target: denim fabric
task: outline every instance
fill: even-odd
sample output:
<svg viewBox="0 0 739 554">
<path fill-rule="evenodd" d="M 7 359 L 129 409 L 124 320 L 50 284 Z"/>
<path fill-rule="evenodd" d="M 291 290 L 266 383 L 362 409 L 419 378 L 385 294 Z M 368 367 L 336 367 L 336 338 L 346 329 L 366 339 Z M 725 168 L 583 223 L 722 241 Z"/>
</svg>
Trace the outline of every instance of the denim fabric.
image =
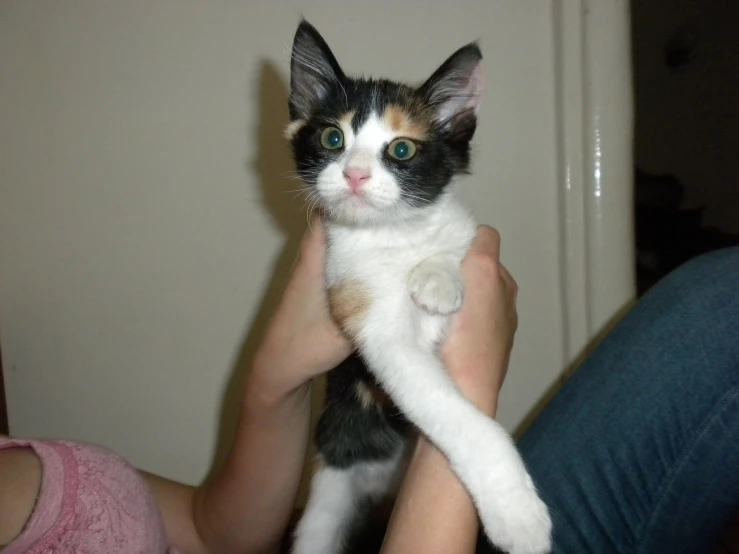
<svg viewBox="0 0 739 554">
<path fill-rule="evenodd" d="M 711 552 L 719 533 L 739 506 L 739 249 L 727 249 L 699 257 L 674 272 L 645 295 L 557 394 L 519 441 L 521 451 L 545 502 L 550 506 L 554 523 L 555 554 L 670 554 Z"/>
</svg>

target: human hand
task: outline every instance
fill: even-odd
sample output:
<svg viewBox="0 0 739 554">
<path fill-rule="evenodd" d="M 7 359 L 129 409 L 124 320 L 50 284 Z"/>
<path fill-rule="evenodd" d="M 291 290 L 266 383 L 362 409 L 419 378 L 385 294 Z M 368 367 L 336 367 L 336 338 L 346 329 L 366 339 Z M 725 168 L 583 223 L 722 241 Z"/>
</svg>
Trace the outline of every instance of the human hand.
<svg viewBox="0 0 739 554">
<path fill-rule="evenodd" d="M 480 226 L 476 238 L 462 264 L 462 272 L 465 284 L 465 300 L 461 310 L 453 317 L 449 336 L 442 349 L 442 356 L 450 374 L 462 393 L 488 414 L 493 416 L 497 405 L 497 397 L 504 380 L 518 322 L 516 307 L 517 285 L 510 274 L 500 262 L 500 234 L 490 227 Z"/>
<path fill-rule="evenodd" d="M 313 378 L 332 369 L 351 354 L 352 346 L 333 320 L 329 312 L 325 282 L 325 229 L 320 216 L 316 215 L 309 230 L 305 232 L 286 287 L 276 310 L 268 326 L 264 339 L 254 360 L 253 374 L 260 380 L 260 386 L 267 388 L 269 393 L 277 395 L 287 394 L 307 383 Z"/>
</svg>

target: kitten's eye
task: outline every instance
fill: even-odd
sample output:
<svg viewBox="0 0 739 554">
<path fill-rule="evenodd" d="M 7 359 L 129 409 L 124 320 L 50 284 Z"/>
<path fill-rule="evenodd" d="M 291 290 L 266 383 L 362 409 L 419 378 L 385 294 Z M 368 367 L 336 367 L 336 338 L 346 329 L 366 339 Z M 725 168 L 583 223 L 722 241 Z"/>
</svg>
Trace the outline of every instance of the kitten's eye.
<svg viewBox="0 0 739 554">
<path fill-rule="evenodd" d="M 343 133 L 338 128 L 334 127 L 328 127 L 321 133 L 321 143 L 324 148 L 331 150 L 341 148 L 343 145 Z"/>
<path fill-rule="evenodd" d="M 388 148 L 388 154 L 393 157 L 399 160 L 404 161 L 411 159 L 416 153 L 416 146 L 412 141 L 405 139 L 398 139 L 391 143 Z"/>
</svg>

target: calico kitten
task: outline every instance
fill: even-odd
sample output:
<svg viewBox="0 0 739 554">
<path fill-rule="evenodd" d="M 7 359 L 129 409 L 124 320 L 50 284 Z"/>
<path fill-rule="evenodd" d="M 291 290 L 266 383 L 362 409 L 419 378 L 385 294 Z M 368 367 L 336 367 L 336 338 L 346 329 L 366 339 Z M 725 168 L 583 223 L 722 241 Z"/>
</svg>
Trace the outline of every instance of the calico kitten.
<svg viewBox="0 0 739 554">
<path fill-rule="evenodd" d="M 552 521 L 508 433 L 459 394 L 436 353 L 452 314 L 461 307 L 464 293 L 460 265 L 476 233 L 476 223 L 455 195 L 451 181 L 469 170 L 469 144 L 474 134 L 483 83 L 482 55 L 476 43 L 464 46 L 447 59 L 425 83 L 417 88 L 383 79 L 357 79 L 346 76 L 326 43 L 314 27 L 304 21 L 298 27 L 292 50 L 288 137 L 300 177 L 326 216 L 327 244 L 326 278 L 332 315 L 357 348 L 357 354 L 328 374 L 328 402 L 318 427 L 317 442 L 322 459 L 312 481 L 310 499 L 296 531 L 294 550 L 295 554 L 339 554 L 362 507 L 394 492 L 404 468 L 408 429 L 398 409 L 443 452 L 473 498 L 487 536 L 499 547 L 514 554 L 549 552 Z"/>
</svg>

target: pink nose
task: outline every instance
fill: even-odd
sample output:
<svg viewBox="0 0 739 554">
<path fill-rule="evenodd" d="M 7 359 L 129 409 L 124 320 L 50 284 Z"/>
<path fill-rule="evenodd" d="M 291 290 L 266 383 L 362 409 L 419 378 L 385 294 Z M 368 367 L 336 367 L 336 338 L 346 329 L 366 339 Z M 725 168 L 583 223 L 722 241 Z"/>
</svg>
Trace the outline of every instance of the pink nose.
<svg viewBox="0 0 739 554">
<path fill-rule="evenodd" d="M 346 168 L 344 171 L 344 176 L 351 188 L 355 192 L 361 188 L 371 176 L 370 171 L 358 168 Z"/>
</svg>

